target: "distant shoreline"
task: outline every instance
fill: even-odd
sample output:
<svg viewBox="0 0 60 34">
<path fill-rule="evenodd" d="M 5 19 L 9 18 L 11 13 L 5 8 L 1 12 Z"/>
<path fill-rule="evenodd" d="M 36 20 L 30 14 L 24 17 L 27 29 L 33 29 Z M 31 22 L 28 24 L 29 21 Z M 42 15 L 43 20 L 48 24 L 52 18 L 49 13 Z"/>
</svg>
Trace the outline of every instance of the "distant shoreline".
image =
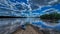
<svg viewBox="0 0 60 34">
<path fill-rule="evenodd" d="M 0 18 L 26 18 L 28 17 L 23 17 L 17 16 L 19 17 L 13 16 L 0 16 Z"/>
</svg>

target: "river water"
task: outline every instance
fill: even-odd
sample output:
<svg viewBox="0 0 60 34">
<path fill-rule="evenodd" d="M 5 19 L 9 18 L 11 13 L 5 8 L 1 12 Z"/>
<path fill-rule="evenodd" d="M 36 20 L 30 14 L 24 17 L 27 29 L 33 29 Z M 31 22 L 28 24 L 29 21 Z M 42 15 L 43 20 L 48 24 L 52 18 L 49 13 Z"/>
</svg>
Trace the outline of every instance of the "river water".
<svg viewBox="0 0 60 34">
<path fill-rule="evenodd" d="M 41 18 L 1 18 L 0 21 L 0 34 L 8 34 L 13 32 L 21 25 L 23 25 L 28 22 L 29 23 L 35 26 L 42 28 L 48 28 L 52 29 L 54 26 L 48 25 L 44 22 L 41 20 L 39 19 Z"/>
</svg>

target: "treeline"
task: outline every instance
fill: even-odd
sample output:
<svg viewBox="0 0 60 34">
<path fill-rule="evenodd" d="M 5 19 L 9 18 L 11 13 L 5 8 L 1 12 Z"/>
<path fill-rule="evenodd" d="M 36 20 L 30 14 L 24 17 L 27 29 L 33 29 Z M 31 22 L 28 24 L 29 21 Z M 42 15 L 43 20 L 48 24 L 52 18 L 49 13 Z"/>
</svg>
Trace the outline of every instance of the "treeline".
<svg viewBox="0 0 60 34">
<path fill-rule="evenodd" d="M 51 12 L 53 13 L 45 14 L 40 16 L 41 19 L 45 19 L 54 20 L 52 19 L 59 20 L 60 18 L 60 13 L 55 12 Z"/>
<path fill-rule="evenodd" d="M 45 14 L 40 16 L 40 19 L 46 22 L 47 21 L 51 23 L 59 23 L 58 20 L 60 20 L 60 13 L 55 12 L 51 12 L 53 13 Z"/>
</svg>

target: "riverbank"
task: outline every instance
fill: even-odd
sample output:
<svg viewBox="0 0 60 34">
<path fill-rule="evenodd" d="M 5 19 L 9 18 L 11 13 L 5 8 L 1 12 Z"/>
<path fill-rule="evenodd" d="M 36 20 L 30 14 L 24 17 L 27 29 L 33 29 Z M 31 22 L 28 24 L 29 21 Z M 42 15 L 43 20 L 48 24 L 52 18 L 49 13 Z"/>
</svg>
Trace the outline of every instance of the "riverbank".
<svg viewBox="0 0 60 34">
<path fill-rule="evenodd" d="M 36 27 L 32 25 L 28 25 L 25 30 L 19 29 L 18 29 L 14 32 L 11 34 L 43 34 L 43 32 L 39 31 L 41 32 L 38 32 L 39 28 L 36 28 Z"/>
<path fill-rule="evenodd" d="M 42 29 L 32 25 L 28 25 L 25 30 L 24 30 L 20 28 L 19 28 L 14 32 L 11 34 L 60 34 L 60 32 L 55 30 L 48 29 L 46 28 L 47 29 Z"/>
</svg>

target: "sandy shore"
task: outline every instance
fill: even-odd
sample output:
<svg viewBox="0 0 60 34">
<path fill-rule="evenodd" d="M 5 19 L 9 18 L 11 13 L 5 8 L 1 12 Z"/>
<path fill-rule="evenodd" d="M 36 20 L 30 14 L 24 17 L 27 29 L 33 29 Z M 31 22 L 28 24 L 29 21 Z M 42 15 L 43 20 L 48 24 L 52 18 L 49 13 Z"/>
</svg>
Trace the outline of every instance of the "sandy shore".
<svg viewBox="0 0 60 34">
<path fill-rule="evenodd" d="M 19 29 L 14 32 L 13 34 L 44 34 L 41 32 L 37 32 L 39 31 L 35 30 L 37 28 L 33 29 L 35 28 L 31 26 L 27 26 L 26 30 Z"/>
</svg>

